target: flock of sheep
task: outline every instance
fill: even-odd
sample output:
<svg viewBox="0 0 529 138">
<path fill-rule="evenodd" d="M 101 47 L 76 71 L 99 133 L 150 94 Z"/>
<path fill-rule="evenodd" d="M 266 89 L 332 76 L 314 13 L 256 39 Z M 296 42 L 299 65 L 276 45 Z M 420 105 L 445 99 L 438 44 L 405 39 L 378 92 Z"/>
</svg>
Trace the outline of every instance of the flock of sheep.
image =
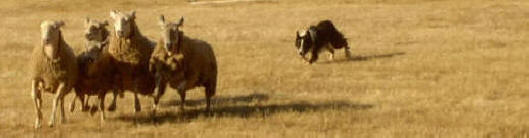
<svg viewBox="0 0 529 138">
<path fill-rule="evenodd" d="M 204 41 L 187 37 L 180 29 L 184 22 L 183 16 L 178 22 L 166 21 L 163 15 L 159 18 L 159 24 L 163 30 L 160 41 L 156 43 L 142 35 L 135 22 L 135 11 L 125 13 L 115 10 L 110 12 L 114 27 L 113 34 L 107 30 L 108 22 L 93 20 L 87 18 L 85 23 L 86 31 L 84 36 L 86 40 L 85 50 L 80 54 L 76 56 L 62 35 L 61 28 L 66 24 L 62 21 L 53 21 L 49 20 L 41 22 L 41 45 L 35 47 L 32 54 L 31 94 L 35 104 L 36 117 L 35 128 L 41 127 L 42 114 L 41 109 L 42 102 L 41 93 L 46 92 L 54 94 L 51 116 L 49 122 L 50 128 L 54 125 L 57 108 L 60 108 L 60 122 L 65 122 L 64 105 L 64 98 L 73 88 L 77 97 L 72 101 L 70 110 L 74 111 L 76 99 L 81 100 L 82 110 L 88 110 L 88 96 L 98 96 L 101 121 L 105 120 L 104 101 L 106 93 L 112 91 L 114 98 L 108 110 L 116 110 L 116 97 L 126 91 L 134 93 L 134 102 L 135 112 L 139 112 L 141 108 L 138 98 L 139 94 L 153 97 L 153 113 L 155 113 L 160 99 L 168 85 L 178 91 L 182 101 L 180 108 L 183 110 L 186 95 L 185 91 L 197 87 L 205 87 L 205 94 L 207 103 L 206 110 L 210 110 L 210 100 L 216 93 L 217 71 L 216 59 L 210 44 Z"/>
</svg>

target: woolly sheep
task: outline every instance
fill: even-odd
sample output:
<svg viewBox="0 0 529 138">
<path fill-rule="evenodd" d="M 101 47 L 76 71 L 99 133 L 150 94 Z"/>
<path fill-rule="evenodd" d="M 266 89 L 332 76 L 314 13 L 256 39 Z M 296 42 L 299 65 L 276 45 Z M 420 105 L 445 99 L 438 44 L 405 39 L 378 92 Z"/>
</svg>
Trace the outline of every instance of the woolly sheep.
<svg viewBox="0 0 529 138">
<path fill-rule="evenodd" d="M 94 20 L 92 19 L 86 18 L 85 22 L 85 26 L 86 30 L 84 35 L 86 40 L 85 50 L 77 57 L 77 61 L 79 65 L 79 76 L 77 84 L 74 87 L 76 93 L 76 97 L 81 101 L 84 112 L 88 109 L 88 96 L 91 95 L 106 94 L 107 90 L 114 89 L 114 96 L 113 101 L 111 105 L 108 109 L 110 111 L 114 111 L 116 107 L 116 95 L 122 92 L 118 92 L 117 88 L 113 87 L 114 82 L 111 81 L 113 76 L 110 68 L 112 67 L 108 61 L 109 56 L 101 56 L 108 53 L 103 52 L 107 50 L 109 31 L 105 28 L 108 24 L 107 20 L 101 21 Z M 73 100 L 70 106 L 70 110 L 73 111 L 75 107 L 75 100 Z M 106 69 L 104 70 L 98 70 L 100 69 Z"/>
<path fill-rule="evenodd" d="M 210 111 L 210 105 L 211 97 L 215 95 L 217 78 L 217 65 L 214 53 L 210 44 L 204 41 L 187 37 L 179 29 L 183 24 L 183 17 L 176 23 L 170 22 L 166 22 L 163 15 L 161 15 L 159 23 L 162 29 L 162 36 L 150 60 L 150 68 L 152 72 L 155 72 L 157 89 L 158 93 L 164 93 L 167 84 L 178 91 L 182 101 L 180 108 L 183 112 L 185 101 L 186 91 L 193 88 L 202 86 L 205 87 L 205 92 L 207 104 L 206 111 Z"/>
<path fill-rule="evenodd" d="M 53 127 L 55 120 L 55 115 L 57 110 L 57 106 L 60 106 L 60 122 L 63 123 L 66 121 L 64 110 L 64 98 L 71 90 L 76 81 L 78 69 L 74 53 L 70 46 L 65 42 L 60 29 L 66 24 L 62 21 L 58 21 L 46 20 L 41 23 L 41 44 L 33 49 L 32 58 L 30 65 L 32 65 L 31 74 L 31 81 L 32 85 L 31 89 L 32 93 L 32 97 L 35 104 L 35 110 L 37 114 L 35 125 L 34 128 L 40 128 L 42 116 L 41 108 L 42 102 L 41 93 L 46 92 L 55 94 L 54 95 L 51 115 L 48 126 Z"/>
<path fill-rule="evenodd" d="M 135 11 L 131 11 L 130 13 L 123 13 L 115 10 L 110 12 L 110 16 L 114 22 L 114 32 L 111 37 L 110 44 L 108 51 L 112 58 L 113 63 L 116 67 L 117 71 L 117 78 L 122 84 L 120 89 L 132 91 L 134 95 L 134 102 L 135 112 L 139 112 L 141 108 L 137 94 L 153 96 L 154 100 L 154 104 L 157 104 L 161 94 L 154 94 L 155 83 L 153 74 L 149 72 L 148 66 L 150 57 L 154 49 L 155 43 L 142 35 L 139 30 L 135 22 Z"/>
</svg>

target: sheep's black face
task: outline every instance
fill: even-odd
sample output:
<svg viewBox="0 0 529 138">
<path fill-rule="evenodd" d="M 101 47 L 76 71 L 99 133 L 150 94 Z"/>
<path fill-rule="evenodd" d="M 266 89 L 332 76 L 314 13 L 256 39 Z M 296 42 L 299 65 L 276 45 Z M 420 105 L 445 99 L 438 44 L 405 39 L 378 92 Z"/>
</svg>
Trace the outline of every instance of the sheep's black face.
<svg viewBox="0 0 529 138">
<path fill-rule="evenodd" d="M 89 65 L 100 58 L 103 52 L 104 47 L 107 45 L 106 40 L 105 42 L 89 41 L 88 41 L 85 47 L 86 47 L 85 51 L 83 53 L 83 57 L 85 62 Z"/>
<path fill-rule="evenodd" d="M 114 20 L 114 27 L 116 35 L 117 36 L 120 38 L 128 38 L 133 30 L 133 24 L 135 17 L 135 11 L 131 11 L 130 13 L 126 14 L 127 13 L 122 13 L 116 10 L 112 11 L 110 13 L 111 18 Z"/>
<path fill-rule="evenodd" d="M 300 34 L 299 32 L 296 32 L 296 41 L 295 45 L 298 50 L 298 54 L 302 56 L 305 56 L 309 50 L 312 43 L 310 36 L 308 32 L 309 31 L 304 31 Z"/>
<path fill-rule="evenodd" d="M 106 27 L 108 24 L 107 20 L 100 22 L 96 20 L 92 20 L 88 18 L 86 18 L 85 22 L 85 26 L 86 30 L 85 31 L 85 38 L 89 41 L 97 41 L 102 42 L 106 40 L 108 36 L 108 31 L 106 28 Z"/>
<path fill-rule="evenodd" d="M 182 32 L 179 30 L 180 28 L 183 24 L 183 17 L 177 22 L 176 23 L 172 22 L 166 22 L 164 16 L 162 15 L 160 16 L 159 25 L 160 25 L 162 30 L 161 33 L 161 37 L 163 40 L 163 45 L 167 52 L 171 55 L 174 53 L 179 53 L 178 43 L 180 42 L 179 39 L 181 38 Z"/>
</svg>

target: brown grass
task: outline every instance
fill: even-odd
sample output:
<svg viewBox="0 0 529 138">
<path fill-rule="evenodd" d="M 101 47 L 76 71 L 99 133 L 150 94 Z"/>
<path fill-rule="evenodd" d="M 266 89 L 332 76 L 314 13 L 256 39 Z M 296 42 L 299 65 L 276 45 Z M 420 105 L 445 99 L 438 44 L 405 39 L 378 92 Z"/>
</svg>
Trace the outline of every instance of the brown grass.
<svg viewBox="0 0 529 138">
<path fill-rule="evenodd" d="M 234 3 L 206 5 L 190 5 L 184 1 L 162 0 L 138 0 L 114 2 L 109 0 L 73 1 L 68 0 L 48 1 L 18 0 L 4 0 L 0 5 L 1 26 L 0 43 L 0 97 L 5 98 L 0 101 L 0 135 L 12 136 L 99 137 L 131 135 L 137 137 L 162 137 L 175 135 L 189 137 L 409 137 L 501 137 L 526 136 L 529 131 L 529 83 L 529 46 L 529 2 L 520 0 L 502 0 L 498 1 L 480 0 L 335 0 L 331 2 L 327 0 L 300 0 Z M 206 40 L 212 44 L 216 53 L 219 66 L 218 92 L 214 98 L 213 111 L 210 115 L 202 112 L 205 107 L 204 96 L 201 88 L 191 91 L 185 113 L 178 111 L 179 100 L 175 90 L 168 90 L 162 100 L 159 112 L 153 120 L 149 116 L 151 98 L 142 97 L 143 112 L 134 115 L 132 95 L 128 94 L 118 101 L 118 111 L 108 114 L 106 124 L 100 124 L 98 118 L 79 111 L 67 114 L 69 123 L 52 128 L 45 127 L 37 131 L 32 128 L 35 116 L 31 99 L 27 65 L 31 50 L 39 41 L 39 23 L 46 19 L 62 19 L 66 21 L 64 32 L 66 41 L 78 50 L 82 48 L 83 41 L 82 34 L 84 17 L 89 16 L 96 19 L 108 18 L 109 11 L 114 8 L 124 10 L 137 9 L 137 24 L 145 35 L 155 40 L 159 38 L 158 15 L 163 13 L 172 20 L 182 15 L 187 19 L 184 28 L 186 35 Z M 354 58 L 349 60 L 344 59 L 342 50 L 337 51 L 336 61 L 330 61 L 324 56 L 314 65 L 303 64 L 294 47 L 295 31 L 322 19 L 331 19 L 349 40 Z M 44 97 L 44 121 L 48 120 L 52 97 L 47 93 Z M 73 99 L 73 93 L 66 97 L 67 102 Z"/>
</svg>

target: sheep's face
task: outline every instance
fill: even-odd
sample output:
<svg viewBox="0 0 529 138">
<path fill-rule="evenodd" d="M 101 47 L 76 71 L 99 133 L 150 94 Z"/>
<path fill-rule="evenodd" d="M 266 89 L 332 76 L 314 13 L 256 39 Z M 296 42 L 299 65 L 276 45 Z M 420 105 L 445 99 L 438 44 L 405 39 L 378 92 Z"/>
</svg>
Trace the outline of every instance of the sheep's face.
<svg viewBox="0 0 529 138">
<path fill-rule="evenodd" d="M 89 41 L 86 46 L 86 51 L 85 51 L 87 58 L 88 56 L 90 61 L 94 61 L 98 59 L 103 51 L 104 47 L 108 45 L 107 44 L 108 41 L 101 42 L 93 41 Z"/>
<path fill-rule="evenodd" d="M 161 33 L 161 40 L 162 38 L 164 43 L 163 45 L 169 55 L 171 55 L 174 53 L 179 53 L 179 49 L 178 45 L 180 37 L 181 37 L 182 33 L 179 29 L 183 24 L 184 19 L 182 17 L 176 22 L 165 21 L 164 17 L 165 16 L 161 15 L 159 20 L 159 24 L 162 30 Z"/>
<path fill-rule="evenodd" d="M 84 33 L 85 38 L 89 41 L 95 41 L 102 42 L 106 40 L 108 36 L 108 31 L 106 28 L 107 24 L 108 26 L 108 21 L 105 20 L 103 21 L 92 20 L 88 18 L 86 18 L 85 23 L 85 35 Z"/>
<path fill-rule="evenodd" d="M 305 56 L 308 51 L 309 51 L 310 47 L 311 39 L 309 35 L 308 36 L 309 32 L 306 30 L 301 31 L 301 33 L 297 32 L 296 33 L 296 41 L 295 46 L 296 46 L 298 50 L 298 54 L 302 56 Z"/>
<path fill-rule="evenodd" d="M 42 22 L 40 28 L 41 26 L 41 36 L 42 44 L 45 45 L 56 43 L 58 42 L 61 36 L 60 35 L 60 29 L 64 24 L 64 22 L 62 21 L 54 21 L 48 20 Z"/>
<path fill-rule="evenodd" d="M 116 10 L 110 12 L 110 16 L 114 21 L 114 27 L 116 35 L 117 36 L 120 38 L 128 38 L 130 35 L 133 29 L 132 30 L 134 20 L 135 18 L 135 11 L 131 11 L 130 13 L 123 13 Z"/>
<path fill-rule="evenodd" d="M 107 41 L 102 42 L 94 41 L 88 41 L 85 47 L 86 49 L 78 56 L 79 68 L 81 73 L 90 76 L 95 72 L 101 68 L 94 64 L 97 61 L 102 57 L 103 50 L 106 45 L 107 47 Z"/>
<path fill-rule="evenodd" d="M 43 47 L 44 45 L 44 52 L 48 58 L 53 59 L 56 57 L 59 41 L 60 41 L 62 36 L 61 35 L 60 28 L 65 25 L 63 21 L 54 21 L 48 20 L 41 23 L 41 42 Z"/>
</svg>

